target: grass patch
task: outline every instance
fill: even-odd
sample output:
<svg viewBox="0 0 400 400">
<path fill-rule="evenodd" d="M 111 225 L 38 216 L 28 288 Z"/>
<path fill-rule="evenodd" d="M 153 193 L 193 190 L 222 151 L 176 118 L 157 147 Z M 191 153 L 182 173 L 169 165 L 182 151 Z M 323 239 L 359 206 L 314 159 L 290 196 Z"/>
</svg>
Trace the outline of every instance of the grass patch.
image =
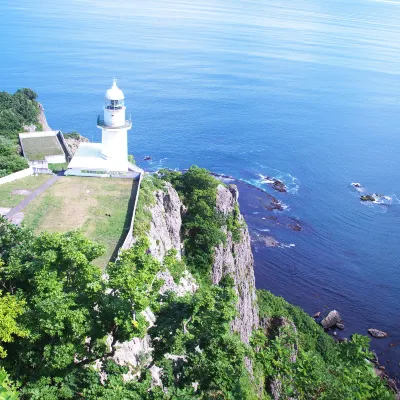
<svg viewBox="0 0 400 400">
<path fill-rule="evenodd" d="M 64 163 L 56 163 L 58 164 L 50 163 L 49 162 L 48 167 L 52 172 L 57 173 L 63 171 L 61 170 L 66 170 L 68 166 L 68 163 L 66 162 Z"/>
<path fill-rule="evenodd" d="M 30 160 L 44 160 L 46 156 L 59 155 L 64 154 L 60 144 L 56 136 L 49 136 L 47 137 L 41 137 L 23 138 L 22 142 L 24 150 L 24 155 Z"/>
<path fill-rule="evenodd" d="M 132 188 L 138 182 L 127 179 L 90 178 L 80 177 L 63 177 L 27 206 L 24 211 L 25 216 L 24 221 L 25 226 L 32 229 L 37 233 L 44 231 L 57 232 L 64 232 L 79 229 L 89 238 L 105 246 L 106 254 L 93 262 L 103 268 L 112 257 L 121 239 L 128 232 L 133 203 L 131 196 Z"/>
<path fill-rule="evenodd" d="M 36 189 L 49 179 L 52 175 L 40 175 L 36 176 L 29 176 L 6 184 L 0 185 L 0 207 L 7 207 L 11 208 L 14 207 L 22 201 L 27 195 L 16 194 L 12 194 L 13 191 L 18 190 L 27 190 L 32 191 Z"/>
</svg>

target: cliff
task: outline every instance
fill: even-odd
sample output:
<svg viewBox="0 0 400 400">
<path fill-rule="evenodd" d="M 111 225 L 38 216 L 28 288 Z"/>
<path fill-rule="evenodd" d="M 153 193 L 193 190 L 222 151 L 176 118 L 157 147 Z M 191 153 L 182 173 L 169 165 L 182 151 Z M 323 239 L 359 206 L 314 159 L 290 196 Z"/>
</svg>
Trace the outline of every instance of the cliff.
<svg viewBox="0 0 400 400">
<path fill-rule="evenodd" d="M 167 252 L 172 249 L 176 249 L 178 258 L 181 258 L 182 246 L 181 237 L 182 219 L 182 215 L 185 210 L 177 192 L 170 183 L 165 183 L 165 190 L 160 189 L 154 192 L 155 204 L 149 210 L 151 213 L 151 222 L 148 237 L 150 241 L 150 250 L 153 256 L 159 260 L 162 260 Z"/>
<path fill-rule="evenodd" d="M 249 232 L 240 213 L 238 217 L 243 227 L 240 233 L 240 240 L 235 242 L 232 237 L 232 233 L 228 231 L 226 227 L 223 228 L 227 236 L 226 242 L 215 249 L 214 261 L 212 271 L 212 283 L 217 284 L 228 273 L 234 280 L 238 301 L 237 306 L 238 314 L 231 327 L 239 333 L 243 342 L 248 343 L 253 329 L 258 326 L 258 310 L 256 302 L 255 282 L 253 264 L 253 257 L 251 249 Z M 150 252 L 161 261 L 169 249 L 175 249 L 180 259 L 182 252 L 182 216 L 186 211 L 185 207 L 180 199 L 178 194 L 171 184 L 167 183 L 165 190 L 158 190 L 154 193 L 155 197 L 155 204 L 149 209 L 151 213 L 151 225 L 148 237 L 151 243 Z M 232 185 L 227 188 L 220 184 L 217 189 L 217 197 L 216 202 L 217 210 L 227 216 L 231 214 L 238 203 L 238 192 L 236 186 Z M 186 284 L 182 280 L 180 284 Z"/>
<path fill-rule="evenodd" d="M 243 342 L 248 343 L 253 329 L 257 328 L 259 323 L 258 316 L 258 311 L 255 287 L 254 266 L 254 262 L 251 248 L 249 231 L 244 222 L 243 216 L 239 213 L 238 218 L 243 227 L 240 234 L 240 240 L 236 242 L 233 240 L 232 233 L 226 230 L 227 238 L 226 243 L 220 245 L 216 248 L 212 274 L 212 281 L 216 285 L 224 276 L 228 274 L 234 279 L 238 300 L 237 308 L 238 314 L 233 323 L 233 329 L 239 333 Z M 238 202 L 239 193 L 235 185 L 230 185 L 229 188 L 219 185 L 217 193 L 217 210 L 221 212 L 225 215 L 232 214 L 235 206 Z"/>
</svg>

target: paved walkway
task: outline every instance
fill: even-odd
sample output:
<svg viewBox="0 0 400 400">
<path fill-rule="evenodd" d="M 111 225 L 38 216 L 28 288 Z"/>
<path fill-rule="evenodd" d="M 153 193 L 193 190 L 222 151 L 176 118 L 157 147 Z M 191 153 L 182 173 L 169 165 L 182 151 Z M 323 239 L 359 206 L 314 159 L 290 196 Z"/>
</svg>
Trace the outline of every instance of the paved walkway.
<svg viewBox="0 0 400 400">
<path fill-rule="evenodd" d="M 25 207 L 39 195 L 45 191 L 62 177 L 62 175 L 55 175 L 49 179 L 38 188 L 35 190 L 18 204 L 18 205 L 11 209 L 5 216 L 7 219 L 11 221 L 13 216 L 18 213 L 22 211 Z"/>
</svg>

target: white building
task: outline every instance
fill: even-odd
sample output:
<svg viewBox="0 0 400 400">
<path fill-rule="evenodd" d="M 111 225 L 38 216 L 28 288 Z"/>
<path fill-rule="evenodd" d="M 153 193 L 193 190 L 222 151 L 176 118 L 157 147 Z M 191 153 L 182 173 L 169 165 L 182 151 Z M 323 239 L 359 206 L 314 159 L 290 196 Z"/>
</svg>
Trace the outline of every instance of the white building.
<svg viewBox="0 0 400 400">
<path fill-rule="evenodd" d="M 79 147 L 68 166 L 65 175 L 106 177 L 113 176 L 126 176 L 134 173 L 141 172 L 141 170 L 128 162 L 128 151 L 127 132 L 132 126 L 131 121 L 126 119 L 126 108 L 124 104 L 124 94 L 118 87 L 114 78 L 112 87 L 106 91 L 105 98 L 105 103 L 103 109 L 103 117 L 98 116 L 97 127 L 102 130 L 102 143 L 81 143 Z"/>
</svg>

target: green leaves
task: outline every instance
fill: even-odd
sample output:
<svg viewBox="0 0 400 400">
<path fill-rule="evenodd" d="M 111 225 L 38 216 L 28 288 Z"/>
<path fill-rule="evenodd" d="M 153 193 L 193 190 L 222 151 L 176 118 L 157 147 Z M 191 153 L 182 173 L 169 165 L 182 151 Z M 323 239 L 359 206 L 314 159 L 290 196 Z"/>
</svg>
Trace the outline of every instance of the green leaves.
<svg viewBox="0 0 400 400">
<path fill-rule="evenodd" d="M 26 336 L 27 332 L 17 323 L 17 318 L 23 313 L 25 304 L 25 300 L 19 300 L 14 296 L 7 293 L 4 296 L 0 290 L 0 358 L 5 357 L 7 354 L 6 350 L 2 347 L 2 343 L 9 343 L 13 341 L 16 336 L 22 337 Z M 1 266 L 1 259 L 0 264 Z"/>
<path fill-rule="evenodd" d="M 277 380 L 281 383 L 281 399 L 293 397 L 299 400 L 318 399 L 334 400 L 349 399 L 369 400 L 378 399 L 393 399 L 393 395 L 373 371 L 373 365 L 366 360 L 372 356 L 369 347 L 369 338 L 359 335 L 353 335 L 351 341 L 340 343 L 335 343 L 312 318 L 299 308 L 291 305 L 281 298 L 274 296 L 269 292 L 261 290 L 257 292 L 259 304 L 260 317 L 269 318 L 270 326 L 267 333 L 260 329 L 253 334 L 252 341 L 256 363 L 261 366 L 265 374 L 264 383 L 267 390 L 272 381 Z M 272 317 L 285 317 L 286 321 L 294 321 L 298 331 L 294 331 L 289 326 L 273 329 Z M 296 361 L 292 356 L 296 347 Z"/>
</svg>

